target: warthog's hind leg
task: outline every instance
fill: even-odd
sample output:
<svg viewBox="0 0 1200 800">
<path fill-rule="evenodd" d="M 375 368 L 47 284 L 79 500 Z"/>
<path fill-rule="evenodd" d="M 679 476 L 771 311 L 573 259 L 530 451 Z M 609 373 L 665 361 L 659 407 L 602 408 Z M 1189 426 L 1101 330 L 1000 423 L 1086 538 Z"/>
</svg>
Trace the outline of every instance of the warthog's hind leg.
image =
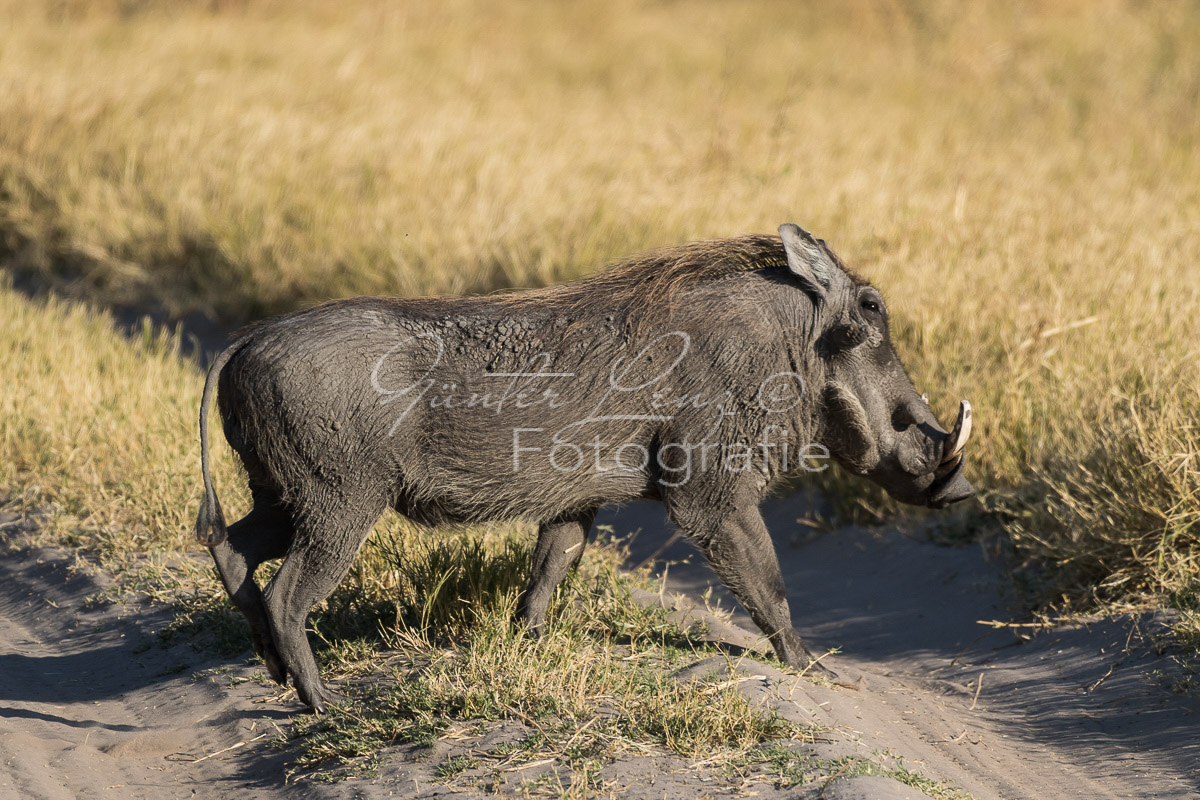
<svg viewBox="0 0 1200 800">
<path fill-rule="evenodd" d="M 256 494 L 253 509 L 243 518 L 229 526 L 227 539 L 213 547 L 211 551 L 222 581 L 235 606 L 242 612 L 248 621 L 255 651 L 263 659 L 272 678 L 282 684 L 286 683 L 286 671 L 274 645 L 261 589 L 253 577 L 257 567 L 265 561 L 282 557 L 291 543 L 293 535 L 293 525 L 290 517 L 274 498 Z"/>
<path fill-rule="evenodd" d="M 555 589 L 565 577 L 572 566 L 581 558 L 596 512 L 592 510 L 576 516 L 541 525 L 534 553 L 530 582 L 520 600 L 518 614 L 534 636 L 540 635 L 544 626 L 547 607 Z"/>
<path fill-rule="evenodd" d="M 283 563 L 263 592 L 275 644 L 302 701 L 320 713 L 337 696 L 323 684 L 306 635 L 306 620 L 312 607 L 329 596 L 348 571 L 364 539 L 385 508 L 385 503 L 364 501 L 362 505 L 346 508 L 333 503 L 316 504 L 317 512 L 297 514 L 296 535 Z"/>
</svg>

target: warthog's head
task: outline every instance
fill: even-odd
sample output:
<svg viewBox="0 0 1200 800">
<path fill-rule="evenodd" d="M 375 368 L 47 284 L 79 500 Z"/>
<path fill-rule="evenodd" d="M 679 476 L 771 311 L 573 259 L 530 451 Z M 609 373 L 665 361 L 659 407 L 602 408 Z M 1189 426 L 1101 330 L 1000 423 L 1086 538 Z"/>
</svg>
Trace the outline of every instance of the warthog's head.
<svg viewBox="0 0 1200 800">
<path fill-rule="evenodd" d="M 971 409 L 963 400 L 956 423 L 949 433 L 939 424 L 924 397 L 917 392 L 895 352 L 890 339 L 887 308 L 879 292 L 869 285 L 857 283 L 839 264 L 823 242 L 792 223 L 779 227 L 790 269 L 815 304 L 815 337 L 818 356 L 824 364 L 824 384 L 810 388 L 820 393 L 820 417 L 817 438 L 843 466 L 874 481 L 902 502 L 940 508 L 972 496 L 974 491 L 963 475 L 963 450 L 971 431 Z"/>
</svg>

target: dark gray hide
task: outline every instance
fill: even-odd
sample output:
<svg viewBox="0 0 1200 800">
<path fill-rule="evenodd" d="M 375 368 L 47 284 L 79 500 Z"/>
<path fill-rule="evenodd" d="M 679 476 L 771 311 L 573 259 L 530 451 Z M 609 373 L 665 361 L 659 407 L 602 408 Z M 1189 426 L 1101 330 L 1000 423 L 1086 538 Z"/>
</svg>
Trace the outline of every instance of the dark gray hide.
<svg viewBox="0 0 1200 800">
<path fill-rule="evenodd" d="M 847 272 L 825 244 L 793 225 L 783 225 L 780 237 L 754 236 L 698 243 L 636 258 L 585 280 L 539 290 L 474 298 L 360 298 L 330 303 L 248 326 L 210 368 L 200 415 L 205 494 L 195 533 L 211 550 L 230 596 L 249 621 L 256 649 L 281 685 L 290 673 L 302 701 L 319 710 L 329 698 L 304 634 L 307 614 L 345 575 L 370 528 L 387 508 L 427 524 L 524 518 L 541 524 L 531 577 L 520 611 L 532 632 L 540 633 L 551 592 L 580 556 L 596 509 L 607 503 L 658 498 L 790 665 L 804 668 L 812 657 L 793 628 L 777 560 L 758 508 L 770 481 L 827 452 L 846 468 L 874 480 L 902 501 L 940 507 L 973 493 L 962 475 L 963 418 L 953 436 L 945 433 L 909 380 L 891 346 L 884 303 L 876 290 Z M 217 376 L 224 434 L 247 468 L 253 511 L 226 529 L 207 469 L 207 413 Z M 262 591 L 253 579 L 260 562 L 285 556 L 279 571 Z"/>
</svg>

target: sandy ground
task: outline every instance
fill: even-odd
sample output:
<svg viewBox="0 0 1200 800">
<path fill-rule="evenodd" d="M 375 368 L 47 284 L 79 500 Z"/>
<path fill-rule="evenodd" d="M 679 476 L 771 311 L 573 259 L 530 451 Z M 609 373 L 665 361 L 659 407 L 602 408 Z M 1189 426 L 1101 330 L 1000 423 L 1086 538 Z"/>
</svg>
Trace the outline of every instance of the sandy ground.
<svg viewBox="0 0 1200 800">
<path fill-rule="evenodd" d="M 863 531 L 843 531 L 802 543 L 775 536 L 795 624 L 815 650 L 841 648 L 830 666 L 864 674 L 865 687 L 859 692 L 814 690 L 821 721 L 851 733 L 867 751 L 890 751 L 929 776 L 951 782 L 982 800 L 1040 798 L 1200 798 L 1200 698 L 1171 695 L 1152 673 L 1172 670 L 1173 662 L 1155 653 L 1163 624 L 1152 615 L 1063 627 L 1023 640 L 1010 629 L 994 629 L 978 621 L 1012 619 L 1001 570 L 977 547 L 942 547 L 895 533 L 879 537 Z M 682 542 L 661 554 L 668 563 L 668 588 L 697 598 L 716 580 L 688 546 Z M 622 531 L 636 525 L 651 533 L 667 524 L 660 506 L 641 503 L 601 520 Z M 769 503 L 765 513 L 771 531 L 795 531 L 804 509 L 794 500 Z M 652 554 L 661 544 L 661 536 L 644 535 L 635 540 L 634 562 Z M 737 613 L 733 621 L 755 630 L 746 616 Z"/>
<path fill-rule="evenodd" d="M 862 689 L 827 689 L 796 682 L 764 665 L 746 660 L 744 692 L 777 704 L 785 714 L 825 722 L 838 736 L 813 751 L 826 758 L 855 752 L 878 760 L 901 759 L 909 768 L 964 788 L 978 798 L 1180 798 L 1200 796 L 1200 699 L 1170 695 L 1151 674 L 1170 665 L 1154 652 L 1155 618 L 1144 617 L 1057 629 L 1023 642 L 1010 629 L 992 630 L 976 621 L 1009 618 L 999 569 L 977 548 L 945 548 L 893 534 L 882 538 L 851 530 L 799 543 L 776 537 L 796 623 L 817 648 L 841 647 L 836 666 L 863 674 Z M 193 652 L 186 644 L 166 649 L 154 643 L 152 632 L 166 620 L 144 607 L 91 606 L 85 601 L 101 587 L 96 577 L 74 571 L 61 553 L 25 550 L 0 558 L 0 798 L 57 798 L 438 797 L 454 792 L 432 781 L 433 766 L 454 752 L 454 743 L 439 743 L 433 756 L 398 747 L 377 777 L 330 785 L 304 781 L 284 785 L 286 754 L 269 746 L 299 707 L 261 681 L 260 670 Z M 696 798 L 721 794 L 679 758 L 644 758 L 614 763 L 604 775 L 619 796 Z M 661 510 L 653 504 L 638 504 L 602 518 L 619 532 L 641 528 L 631 563 L 649 557 L 665 540 Z M 682 542 L 667 551 L 669 592 L 682 592 L 685 607 L 708 587 L 712 576 Z M 898 799 L 920 795 L 883 778 L 833 782 L 823 797 Z M 767 520 L 774 531 L 796 531 L 797 501 L 781 501 L 770 505 Z M 817 797 L 817 787 L 783 791 L 757 786 L 758 797 Z M 749 644 L 755 637 L 731 629 L 729 638 Z"/>
</svg>

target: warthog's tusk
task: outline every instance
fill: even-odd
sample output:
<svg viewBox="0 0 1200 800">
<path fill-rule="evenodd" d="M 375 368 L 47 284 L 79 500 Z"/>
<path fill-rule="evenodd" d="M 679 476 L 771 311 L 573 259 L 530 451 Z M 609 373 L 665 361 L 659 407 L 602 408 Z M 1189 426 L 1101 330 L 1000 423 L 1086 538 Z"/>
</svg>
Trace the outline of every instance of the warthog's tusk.
<svg viewBox="0 0 1200 800">
<path fill-rule="evenodd" d="M 962 400 L 957 418 L 953 428 L 946 441 L 943 458 L 940 463 L 944 465 L 954 461 L 960 457 L 971 434 L 972 426 L 972 413 L 971 406 L 966 400 Z"/>
</svg>

